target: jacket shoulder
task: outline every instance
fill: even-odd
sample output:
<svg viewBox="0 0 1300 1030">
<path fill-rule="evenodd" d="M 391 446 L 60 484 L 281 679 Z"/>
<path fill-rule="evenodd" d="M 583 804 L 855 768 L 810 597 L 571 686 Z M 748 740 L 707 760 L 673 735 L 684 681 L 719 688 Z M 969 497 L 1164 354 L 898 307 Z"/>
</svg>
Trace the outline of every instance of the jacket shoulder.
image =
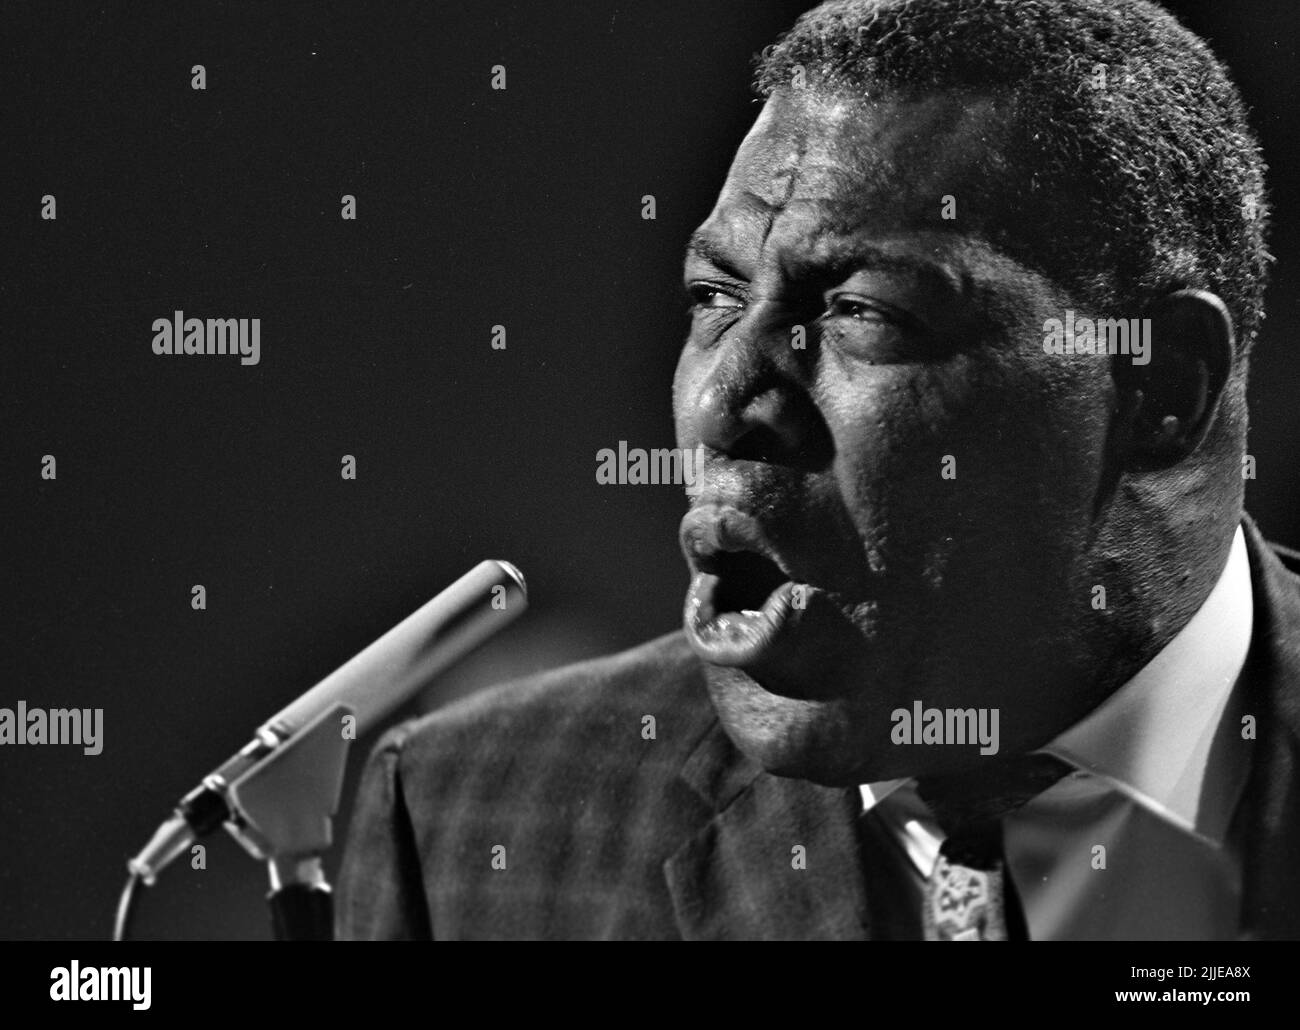
<svg viewBox="0 0 1300 1030">
<path fill-rule="evenodd" d="M 500 685 L 390 730 L 372 754 L 340 880 L 340 936 L 349 937 L 545 938 L 672 937 L 676 931 L 662 865 L 707 815 L 678 776 L 682 765 L 714 723 L 702 668 L 679 632 L 626 651 Z"/>
<path fill-rule="evenodd" d="M 713 721 L 700 663 L 679 631 L 620 653 L 587 660 L 489 688 L 422 717 L 398 725 L 387 732 L 376 749 L 399 753 L 403 780 L 436 790 L 444 778 L 462 784 L 477 779 L 484 790 L 499 788 L 506 778 L 552 775 L 565 768 L 592 770 L 639 762 L 634 750 L 647 744 L 657 762 L 682 761 Z"/>
</svg>

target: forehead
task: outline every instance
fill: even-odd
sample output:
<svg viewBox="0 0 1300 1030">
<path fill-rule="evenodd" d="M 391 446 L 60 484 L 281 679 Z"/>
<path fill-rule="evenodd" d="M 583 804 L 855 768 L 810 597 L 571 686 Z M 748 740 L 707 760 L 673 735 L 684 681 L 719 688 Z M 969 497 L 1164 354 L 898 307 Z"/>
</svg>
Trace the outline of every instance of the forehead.
<svg viewBox="0 0 1300 1030">
<path fill-rule="evenodd" d="M 911 97 L 852 98 L 802 88 L 773 94 L 738 150 L 714 210 L 697 236 L 732 250 L 752 254 L 759 248 L 806 252 L 832 248 L 841 237 L 894 236 L 907 230 L 977 236 L 990 222 L 1014 217 L 1008 198 L 1000 198 L 989 183 L 995 183 L 1012 122 L 1011 104 L 994 96 L 942 93 Z"/>
</svg>

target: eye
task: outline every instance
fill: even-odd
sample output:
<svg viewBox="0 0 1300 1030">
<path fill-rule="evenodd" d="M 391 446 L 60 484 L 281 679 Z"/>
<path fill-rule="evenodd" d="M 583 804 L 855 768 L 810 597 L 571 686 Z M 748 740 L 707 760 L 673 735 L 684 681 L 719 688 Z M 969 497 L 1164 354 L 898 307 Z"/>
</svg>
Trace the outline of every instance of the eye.
<svg viewBox="0 0 1300 1030">
<path fill-rule="evenodd" d="M 734 294 L 727 291 L 714 284 L 697 282 L 689 285 L 687 291 L 693 306 L 699 309 L 732 309 L 744 307 L 743 301 Z"/>
<path fill-rule="evenodd" d="M 822 345 L 826 352 L 870 364 L 884 364 L 930 360 L 937 356 L 936 341 L 923 322 L 911 312 L 872 296 L 842 291 L 831 294 L 826 300 L 827 308 L 819 318 Z"/>
<path fill-rule="evenodd" d="M 898 318 L 889 306 L 858 295 L 847 293 L 840 293 L 831 297 L 824 318 L 844 317 L 860 321 L 882 324 L 898 324 Z"/>
</svg>

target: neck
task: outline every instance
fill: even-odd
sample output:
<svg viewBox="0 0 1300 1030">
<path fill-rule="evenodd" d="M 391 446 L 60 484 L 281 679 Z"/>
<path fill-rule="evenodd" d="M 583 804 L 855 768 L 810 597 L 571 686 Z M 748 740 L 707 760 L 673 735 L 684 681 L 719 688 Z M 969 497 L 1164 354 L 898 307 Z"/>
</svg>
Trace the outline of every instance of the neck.
<svg viewBox="0 0 1300 1030">
<path fill-rule="evenodd" d="M 1108 617 L 1096 620 L 1085 640 L 1085 653 L 1090 655 L 1092 707 L 1124 684 L 1166 646 L 1200 608 L 1222 574 L 1242 512 L 1240 487 L 1233 494 L 1215 489 L 1196 471 L 1188 473 L 1176 502 L 1170 503 L 1166 493 L 1158 504 L 1152 495 L 1159 485 L 1135 479 L 1122 482 L 1116 494 L 1128 500 L 1127 511 L 1107 520 L 1097 538 L 1083 577 L 1088 583 L 1106 585 Z"/>
</svg>

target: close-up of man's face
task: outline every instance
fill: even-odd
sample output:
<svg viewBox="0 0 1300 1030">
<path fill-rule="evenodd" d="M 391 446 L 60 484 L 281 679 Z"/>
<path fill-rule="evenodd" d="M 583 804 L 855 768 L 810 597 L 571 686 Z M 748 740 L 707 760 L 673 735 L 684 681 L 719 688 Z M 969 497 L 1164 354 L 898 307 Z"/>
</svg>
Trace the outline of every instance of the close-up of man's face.
<svg viewBox="0 0 1300 1030">
<path fill-rule="evenodd" d="M 890 745 L 890 711 L 914 705 L 1000 709 L 1002 749 L 1036 746 L 1075 708 L 1070 688 L 1086 678 L 1096 620 L 1087 617 L 1098 509 L 1109 487 L 1116 395 L 1108 357 L 1045 354 L 1042 326 L 1074 303 L 1050 282 L 989 246 L 1001 222 L 1015 221 L 1016 195 L 951 214 L 991 163 L 1005 160 L 1007 102 L 940 93 L 864 101 L 804 88 L 774 93 L 736 155 L 715 207 L 692 238 L 684 268 L 693 321 L 675 373 L 674 405 L 679 447 L 705 447 L 703 479 L 680 536 L 693 576 L 685 613 L 687 636 L 706 665 L 712 701 L 737 745 L 772 771 L 838 784 L 915 773 L 915 755 Z M 928 762 L 962 761 L 945 753 Z"/>
</svg>

